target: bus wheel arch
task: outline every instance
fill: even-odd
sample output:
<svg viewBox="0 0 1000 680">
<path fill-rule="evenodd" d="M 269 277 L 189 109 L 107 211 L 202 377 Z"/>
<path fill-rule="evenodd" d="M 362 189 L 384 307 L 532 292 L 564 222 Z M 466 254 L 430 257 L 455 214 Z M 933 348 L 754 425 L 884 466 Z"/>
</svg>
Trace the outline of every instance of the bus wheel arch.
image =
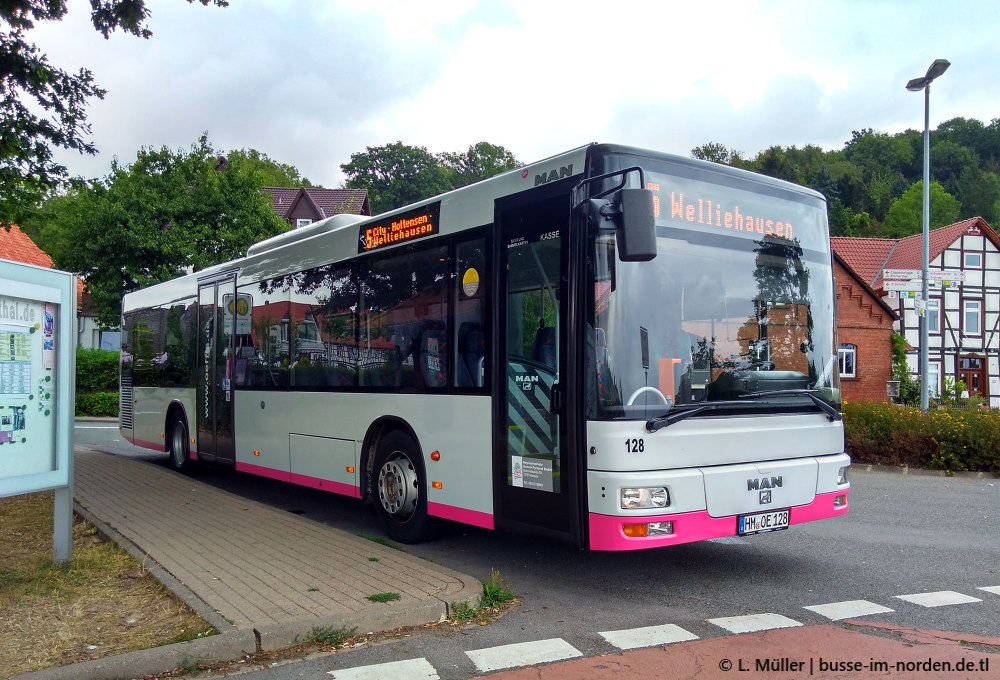
<svg viewBox="0 0 1000 680">
<path fill-rule="evenodd" d="M 174 402 L 168 407 L 165 425 L 166 447 L 169 458 L 170 465 L 175 471 L 184 472 L 190 470 L 192 463 L 190 456 L 189 437 L 190 430 L 185 410 L 180 403 Z"/>
<path fill-rule="evenodd" d="M 381 524 L 388 535 L 395 540 L 405 543 L 416 543 L 429 537 L 432 532 L 432 520 L 427 513 L 427 480 L 421 448 L 410 427 L 403 422 L 390 420 L 379 424 L 377 431 L 370 431 L 364 449 L 367 455 L 363 469 L 368 477 L 364 485 Z"/>
</svg>

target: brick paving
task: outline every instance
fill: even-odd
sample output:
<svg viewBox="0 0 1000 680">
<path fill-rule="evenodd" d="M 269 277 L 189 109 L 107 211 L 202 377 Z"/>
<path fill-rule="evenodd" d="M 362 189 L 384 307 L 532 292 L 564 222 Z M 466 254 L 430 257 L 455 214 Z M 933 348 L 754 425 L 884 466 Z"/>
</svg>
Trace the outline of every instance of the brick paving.
<svg viewBox="0 0 1000 680">
<path fill-rule="evenodd" d="M 399 592 L 398 606 L 404 607 L 436 600 L 447 604 L 466 597 L 479 585 L 472 578 L 432 564 L 408 554 L 272 507 L 223 491 L 157 465 L 78 447 L 75 452 L 74 501 L 130 541 L 238 629 L 252 629 L 306 619 L 343 615 L 347 618 L 383 610 L 387 605 L 367 601 L 369 594 Z"/>
</svg>

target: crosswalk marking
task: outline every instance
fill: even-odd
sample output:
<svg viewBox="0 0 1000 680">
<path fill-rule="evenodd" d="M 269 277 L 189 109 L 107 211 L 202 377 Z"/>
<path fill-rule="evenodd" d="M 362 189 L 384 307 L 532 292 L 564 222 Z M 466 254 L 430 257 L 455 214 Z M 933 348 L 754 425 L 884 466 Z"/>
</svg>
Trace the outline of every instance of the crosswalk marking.
<svg viewBox="0 0 1000 680">
<path fill-rule="evenodd" d="M 696 640 L 697 636 L 674 624 L 662 625 L 614 631 L 599 632 L 608 642 L 617 647 L 624 650 L 670 644 L 680 642 Z"/>
<path fill-rule="evenodd" d="M 583 656 L 582 653 L 560 638 L 506 645 L 476 650 L 472 650 L 465 652 L 480 672 L 487 672 L 564 660 Z"/>
<path fill-rule="evenodd" d="M 708 622 L 734 633 L 742 633 L 801 626 L 802 624 L 794 620 L 778 614 L 768 613 L 750 615 L 709 619 Z"/>
<path fill-rule="evenodd" d="M 804 609 L 812 611 L 832 620 L 838 620 L 880 613 L 890 613 L 895 610 L 864 600 L 855 600 L 810 606 L 805 606 Z"/>
<path fill-rule="evenodd" d="M 980 587 L 976 589 L 981 590 L 988 592 L 998 595 L 1000 595 L 1000 586 L 990 586 L 986 587 Z"/>
<path fill-rule="evenodd" d="M 327 673 L 337 680 L 382 680 L 386 678 L 393 678 L 393 680 L 439 680 L 439 676 L 433 666 L 424 658 L 392 662 L 331 671 Z"/>
<path fill-rule="evenodd" d="M 894 597 L 925 607 L 935 607 L 976 602 L 980 602 L 980 599 L 966 595 L 953 591 L 937 591 L 939 592 L 922 593 L 897 596 Z"/>
</svg>

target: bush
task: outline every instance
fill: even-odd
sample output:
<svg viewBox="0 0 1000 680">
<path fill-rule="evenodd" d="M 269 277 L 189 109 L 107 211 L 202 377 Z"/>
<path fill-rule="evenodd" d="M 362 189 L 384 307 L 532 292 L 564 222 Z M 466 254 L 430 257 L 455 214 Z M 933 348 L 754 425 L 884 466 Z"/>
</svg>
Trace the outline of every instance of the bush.
<svg viewBox="0 0 1000 680">
<path fill-rule="evenodd" d="M 904 466 L 951 471 L 991 471 L 1000 476 L 1000 410 L 936 409 L 923 414 L 918 408 L 890 404 L 866 402 L 851 403 L 845 402 L 843 406 L 846 447 L 855 462 Z"/>
<path fill-rule="evenodd" d="M 85 394 L 78 393 L 76 396 L 76 402 L 75 415 L 78 417 L 84 416 L 97 417 L 103 417 L 107 416 L 114 417 L 118 417 L 119 400 L 119 396 L 117 392 L 99 392 L 95 393 Z"/>
<path fill-rule="evenodd" d="M 76 351 L 76 389 L 78 393 L 105 392 L 119 390 L 119 352 L 96 349 L 78 349 Z"/>
</svg>

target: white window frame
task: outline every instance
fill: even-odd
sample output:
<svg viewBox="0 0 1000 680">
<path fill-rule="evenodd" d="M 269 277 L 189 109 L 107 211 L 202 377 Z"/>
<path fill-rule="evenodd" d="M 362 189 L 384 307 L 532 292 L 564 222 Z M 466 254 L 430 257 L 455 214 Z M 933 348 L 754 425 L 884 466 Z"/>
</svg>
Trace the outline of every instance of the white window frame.
<svg viewBox="0 0 1000 680">
<path fill-rule="evenodd" d="M 852 343 L 840 343 L 838 346 L 838 362 L 839 374 L 841 378 L 857 378 L 857 346 Z M 846 357 L 851 357 L 850 364 L 851 370 L 847 371 L 846 366 L 848 362 Z"/>
<path fill-rule="evenodd" d="M 983 252 L 963 252 L 963 269 L 983 269 Z M 979 260 L 976 264 L 971 264 L 969 260 L 970 256 L 973 256 Z"/>
<path fill-rule="evenodd" d="M 982 317 L 983 301 L 978 299 L 968 299 L 962 301 L 962 334 L 969 336 L 980 336 L 982 333 Z M 974 314 L 975 322 L 975 328 L 971 330 L 969 322 L 970 314 Z"/>
<path fill-rule="evenodd" d="M 927 303 L 927 308 L 926 312 L 928 325 L 928 333 L 941 334 L 941 299 L 929 299 Z"/>
<path fill-rule="evenodd" d="M 939 362 L 928 362 L 928 388 L 929 386 L 928 396 L 933 397 L 939 397 L 941 389 L 941 367 Z"/>
<path fill-rule="evenodd" d="M 312 224 L 313 220 L 309 218 L 297 218 L 295 226 L 297 228 L 307 226 Z"/>
</svg>

